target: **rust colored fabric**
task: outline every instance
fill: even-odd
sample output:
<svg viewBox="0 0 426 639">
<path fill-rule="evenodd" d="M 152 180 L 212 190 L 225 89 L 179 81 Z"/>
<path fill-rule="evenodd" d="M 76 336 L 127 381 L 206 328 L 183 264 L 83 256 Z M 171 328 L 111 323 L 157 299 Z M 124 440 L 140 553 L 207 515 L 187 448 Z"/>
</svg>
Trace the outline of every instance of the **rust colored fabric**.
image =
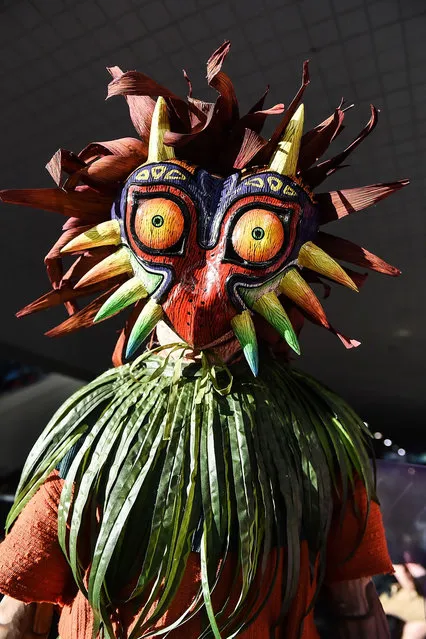
<svg viewBox="0 0 426 639">
<path fill-rule="evenodd" d="M 393 566 L 388 552 L 381 513 L 379 505 L 373 500 L 370 504 L 370 510 L 364 534 L 361 543 L 357 546 L 365 517 L 367 513 L 367 496 L 362 484 L 359 480 L 355 487 L 354 500 L 348 502 L 341 525 L 340 522 L 340 513 L 337 513 L 332 523 L 328 540 L 326 581 L 334 582 L 354 579 L 393 572 Z M 358 517 L 355 509 L 355 503 L 359 512 Z"/>
<path fill-rule="evenodd" d="M 62 607 L 59 629 L 61 639 L 92 639 L 93 615 L 86 599 L 73 585 L 72 575 L 58 542 L 57 535 L 57 512 L 63 481 L 54 472 L 32 499 L 21 514 L 6 539 L 0 546 L 0 592 L 26 602 L 34 601 L 55 603 Z M 359 537 L 362 518 L 357 518 L 353 504 L 347 507 L 342 524 L 337 516 L 333 521 L 329 538 L 327 565 L 327 578 L 328 582 L 353 579 L 393 571 L 388 554 L 379 506 L 372 503 L 364 536 L 360 544 L 349 560 L 344 561 L 353 550 Z M 298 639 L 299 626 L 303 619 L 303 633 L 301 639 L 318 639 L 312 613 L 303 618 L 315 591 L 316 575 L 311 583 L 307 544 L 301 541 L 301 552 L 300 579 L 297 593 L 289 613 L 276 632 L 276 639 Z M 159 628 L 169 624 L 191 603 L 199 585 L 200 575 L 199 557 L 197 553 L 191 553 L 180 589 L 169 611 L 157 624 Z M 280 609 L 281 581 L 280 576 L 267 604 L 255 622 L 239 636 L 243 639 L 263 639 L 270 636 L 270 628 L 279 617 Z M 192 620 L 168 635 L 173 639 L 191 639 L 199 634 L 202 622 L 198 615 Z M 134 610 L 124 606 L 119 613 L 126 635 L 135 621 Z M 366 512 L 366 497 L 364 488 L 358 483 L 354 500 L 362 514 Z M 223 583 L 230 581 L 234 568 L 232 559 L 225 564 L 222 577 Z M 213 605 L 217 610 L 224 602 L 220 583 L 213 595 Z M 260 582 L 259 589 L 266 586 Z M 233 604 L 232 600 L 229 604 L 230 611 Z"/>
<path fill-rule="evenodd" d="M 72 596 L 73 586 L 72 576 L 67 562 L 58 543 L 57 530 L 57 511 L 63 483 L 56 472 L 51 474 L 24 509 L 15 523 L 11 532 L 0 545 L 0 592 L 27 603 L 35 601 L 63 605 Z"/>
</svg>

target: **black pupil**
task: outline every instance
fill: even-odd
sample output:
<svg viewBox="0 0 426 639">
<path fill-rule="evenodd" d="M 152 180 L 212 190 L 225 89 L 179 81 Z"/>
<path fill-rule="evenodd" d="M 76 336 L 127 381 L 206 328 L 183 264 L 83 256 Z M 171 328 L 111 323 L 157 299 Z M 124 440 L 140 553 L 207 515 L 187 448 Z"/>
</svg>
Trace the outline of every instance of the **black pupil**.
<svg viewBox="0 0 426 639">
<path fill-rule="evenodd" d="M 164 223 L 164 218 L 160 215 L 154 215 L 152 219 L 152 223 L 154 227 L 161 227 Z"/>
<path fill-rule="evenodd" d="M 252 237 L 256 240 L 260 240 L 264 238 L 265 232 L 263 228 L 259 227 L 255 227 L 252 231 Z"/>
</svg>

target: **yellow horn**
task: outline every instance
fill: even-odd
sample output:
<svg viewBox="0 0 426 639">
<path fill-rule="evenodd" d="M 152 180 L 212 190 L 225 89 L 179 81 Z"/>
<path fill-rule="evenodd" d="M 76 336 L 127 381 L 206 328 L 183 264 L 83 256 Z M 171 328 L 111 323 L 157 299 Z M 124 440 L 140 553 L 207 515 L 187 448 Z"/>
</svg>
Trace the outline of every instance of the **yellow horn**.
<svg viewBox="0 0 426 639">
<path fill-rule="evenodd" d="M 307 241 L 301 248 L 298 257 L 298 264 L 302 267 L 307 268 L 317 273 L 325 276 L 357 292 L 358 288 L 355 283 L 341 266 L 323 250 L 310 241 Z"/>
<path fill-rule="evenodd" d="M 122 247 L 115 252 L 104 259 L 93 267 L 75 284 L 74 288 L 76 289 L 114 277 L 122 274 L 133 273 L 133 268 L 129 257 L 129 253 L 127 249 Z"/>
<path fill-rule="evenodd" d="M 66 244 L 61 250 L 61 253 L 74 252 L 109 245 L 119 245 L 121 242 L 121 235 L 119 222 L 116 220 L 109 220 L 99 224 L 79 235 Z"/>
<path fill-rule="evenodd" d="M 329 325 L 325 312 L 318 298 L 308 284 L 295 268 L 293 268 L 286 272 L 279 285 L 279 291 L 286 295 L 290 299 L 301 308 L 320 322 L 324 326 L 328 327 Z"/>
<path fill-rule="evenodd" d="M 292 177 L 296 175 L 297 166 L 302 136 L 303 132 L 304 116 L 304 107 L 302 103 L 294 114 L 286 128 L 282 138 L 278 144 L 276 149 L 272 157 L 269 167 L 270 170 L 280 174 Z"/>
<path fill-rule="evenodd" d="M 169 120 L 167 110 L 167 105 L 165 100 L 161 95 L 157 100 L 152 117 L 147 162 L 158 162 L 170 160 L 175 158 L 174 148 L 164 144 L 164 136 L 165 132 L 170 130 Z"/>
</svg>

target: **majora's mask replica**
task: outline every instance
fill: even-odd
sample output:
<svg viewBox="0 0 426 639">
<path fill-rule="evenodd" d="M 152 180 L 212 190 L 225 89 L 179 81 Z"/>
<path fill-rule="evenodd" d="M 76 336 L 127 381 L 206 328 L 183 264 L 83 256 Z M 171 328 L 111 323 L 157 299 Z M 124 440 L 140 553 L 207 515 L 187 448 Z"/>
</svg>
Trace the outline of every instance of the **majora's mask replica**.
<svg viewBox="0 0 426 639">
<path fill-rule="evenodd" d="M 130 637 L 165 635 L 155 624 L 167 611 L 188 570 L 191 547 L 196 554 L 198 595 L 166 629 L 176 628 L 204 606 L 215 637 L 234 637 L 255 619 L 274 588 L 278 588 L 282 621 L 295 597 L 301 575 L 319 586 L 325 574 L 325 557 L 336 493 L 342 494 L 342 510 L 358 476 L 364 485 L 369 503 L 375 491 L 365 444 L 366 427 L 347 405 L 313 379 L 286 365 L 288 347 L 299 353 L 298 333 L 305 317 L 335 333 L 347 348 L 358 345 L 331 326 L 310 284 L 321 284 L 327 293 L 329 279 L 357 291 L 366 275 L 340 266 L 340 261 L 392 275 L 399 271 L 360 247 L 319 230 L 322 225 L 370 206 L 405 185 L 405 181 L 316 194 L 312 190 L 337 170 L 374 127 L 378 116 L 373 106 L 369 123 L 346 149 L 324 161 L 318 161 L 341 131 L 345 112 L 341 103 L 328 119 L 304 134 L 301 98 L 309 79 L 305 63 L 301 88 L 286 111 L 282 104 L 263 111 L 264 97 L 242 118 L 231 81 L 220 69 L 230 46 L 226 43 L 209 59 L 207 78 L 220 97 L 212 104 L 191 97 L 184 101 L 143 74 L 112 68 L 109 95 L 125 95 L 140 140 L 129 138 L 91 144 L 78 155 L 60 149 L 47 166 L 59 188 L 2 192 L 2 200 L 63 213 L 69 217 L 62 235 L 45 259 L 53 290 L 22 310 L 21 315 L 64 303 L 70 317 L 47 334 L 58 335 L 99 322 L 134 304 L 114 350 L 114 368 L 97 378 L 69 400 L 52 419 L 27 460 L 9 525 L 56 467 L 65 481 L 58 513 L 58 538 L 77 584 L 90 603 L 97 629 L 102 623 L 108 637 L 115 637 L 110 616 L 131 582 L 135 585 L 129 602 L 142 612 Z M 149 349 L 133 362 L 124 362 L 141 349 L 160 319 L 177 334 L 156 349 Z M 236 557 L 235 576 L 220 580 L 218 588 L 233 611 L 211 602 L 210 591 L 215 589 L 229 555 Z M 284 114 L 269 141 L 259 136 L 266 117 Z M 297 623 L 313 608 L 308 589 Z M 63 272 L 62 257 L 78 256 L 68 272 Z M 185 636 L 210 636 L 200 628 Z M 81 521 L 90 518 L 90 540 Z M 76 305 L 85 295 L 90 301 L 82 309 Z M 374 574 L 373 568 L 363 566 L 361 575 Z M 265 346 L 258 363 L 258 341 Z M 269 592 L 258 590 L 258 577 Z M 94 505 L 103 513 L 97 521 Z M 87 565 L 87 548 L 94 550 Z M 282 573 L 282 588 L 276 579 Z"/>
<path fill-rule="evenodd" d="M 60 188 L 2 192 L 2 200 L 52 210 L 70 216 L 62 236 L 45 259 L 54 290 L 21 311 L 22 315 L 64 302 L 71 318 L 47 334 L 58 335 L 106 319 L 130 305 L 137 304 L 119 340 L 114 359 L 116 363 L 138 351 L 159 320 L 163 319 L 194 351 L 216 351 L 228 359 L 242 349 L 254 374 L 258 371 L 257 333 L 276 345 L 280 335 L 295 352 L 300 352 L 296 333 L 304 316 L 336 333 L 347 347 L 357 345 L 330 326 L 320 302 L 307 283 L 321 282 L 319 275 L 357 291 L 366 276 L 341 267 L 339 260 L 392 275 L 399 272 L 361 247 L 318 230 L 323 224 L 370 206 L 405 185 L 404 181 L 313 195 L 312 189 L 332 174 L 374 128 L 378 117 L 374 106 L 367 126 L 346 149 L 328 160 L 315 164 L 343 128 L 344 110 L 341 104 L 329 118 L 303 135 L 304 109 L 299 103 L 309 79 L 305 63 L 302 86 L 286 112 L 282 104 L 262 111 L 265 96 L 242 118 L 231 81 L 220 69 L 230 45 L 226 42 L 208 61 L 208 83 L 220 93 L 216 103 L 206 103 L 191 97 L 184 101 L 143 74 L 112 68 L 109 96 L 125 94 L 140 140 L 128 138 L 88 145 L 78 156 L 60 149 L 47 167 Z M 259 135 L 266 117 L 285 113 L 268 142 Z M 62 271 L 60 256 L 65 253 L 78 253 L 77 260 L 65 276 Z M 76 299 L 101 291 L 105 292 L 82 310 L 78 310 Z M 70 176 L 63 182 L 63 172 Z"/>
</svg>

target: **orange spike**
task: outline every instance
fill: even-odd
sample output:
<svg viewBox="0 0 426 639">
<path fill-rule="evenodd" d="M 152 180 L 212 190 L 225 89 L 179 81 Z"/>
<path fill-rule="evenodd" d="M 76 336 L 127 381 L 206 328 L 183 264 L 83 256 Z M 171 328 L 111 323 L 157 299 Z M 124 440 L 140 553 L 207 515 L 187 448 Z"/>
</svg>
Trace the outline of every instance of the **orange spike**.
<svg viewBox="0 0 426 639">
<path fill-rule="evenodd" d="M 357 292 L 359 291 L 355 283 L 338 263 L 320 248 L 313 243 L 308 241 L 301 247 L 298 258 L 298 264 L 302 267 L 310 269 L 317 273 L 321 274 Z"/>
<path fill-rule="evenodd" d="M 78 288 L 114 277 L 115 276 L 126 273 L 133 273 L 133 269 L 127 248 L 122 247 L 93 267 L 78 281 L 74 288 Z"/>
<path fill-rule="evenodd" d="M 291 268 L 284 276 L 279 285 L 279 290 L 296 304 L 324 326 L 329 328 L 329 324 L 324 310 L 319 300 L 313 291 L 304 279 L 295 268 Z"/>
</svg>

